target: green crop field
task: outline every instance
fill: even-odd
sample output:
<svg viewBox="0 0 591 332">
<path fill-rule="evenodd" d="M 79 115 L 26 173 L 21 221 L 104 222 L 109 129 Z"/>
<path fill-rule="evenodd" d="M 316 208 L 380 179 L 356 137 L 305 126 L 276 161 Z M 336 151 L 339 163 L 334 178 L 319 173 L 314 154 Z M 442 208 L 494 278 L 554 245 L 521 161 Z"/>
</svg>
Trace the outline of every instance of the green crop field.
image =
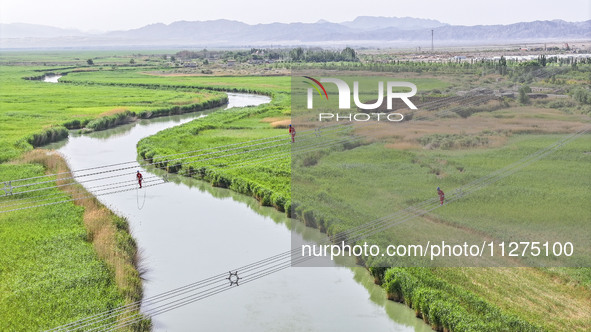
<svg viewBox="0 0 591 332">
<path fill-rule="evenodd" d="M 82 51 L 82 50 L 66 52 L 62 51 L 40 50 L 29 50 L 25 51 L 4 51 L 0 52 L 0 65 L 11 65 L 44 66 L 45 70 L 55 65 L 66 66 L 87 66 L 87 60 L 92 59 L 96 67 L 100 69 L 100 66 L 129 65 L 132 58 L 138 66 L 147 62 L 154 62 L 161 60 L 160 55 L 170 53 L 170 51 L 162 50 L 153 50 L 149 52 L 128 51 L 112 50 L 106 51 L 102 50 Z"/>
<path fill-rule="evenodd" d="M 99 72 L 78 72 L 69 74 L 62 79 L 66 82 L 79 83 L 90 83 L 112 85 L 149 85 L 157 87 L 192 87 L 216 89 L 227 91 L 253 92 L 269 94 L 273 92 L 288 92 L 290 89 L 290 78 L 286 76 L 268 76 L 264 77 L 248 76 L 196 76 L 177 74 L 169 70 L 145 70 L 132 69 L 134 70 L 122 71 L 118 70 L 112 71 L 107 70 Z"/>
<path fill-rule="evenodd" d="M 0 161 L 5 161 L 30 148 L 30 144 L 36 145 L 34 134 L 42 134 L 53 127 L 60 135 L 64 136 L 64 126 L 71 128 L 83 127 L 93 120 L 102 117 L 115 116 L 120 113 L 129 112 L 141 118 L 143 113 L 174 112 L 174 108 L 190 108 L 224 98 L 223 94 L 211 91 L 189 91 L 157 90 L 133 87 L 118 87 L 54 84 L 31 80 L 24 80 L 23 77 L 37 76 L 43 74 L 32 70 L 39 68 L 18 66 L 0 66 L 0 84 L 2 91 L 0 98 L 0 145 L 4 146 L 0 154 Z M 95 121 L 91 125 L 100 126 L 100 121 Z M 40 143 L 48 143 L 42 139 Z"/>
</svg>

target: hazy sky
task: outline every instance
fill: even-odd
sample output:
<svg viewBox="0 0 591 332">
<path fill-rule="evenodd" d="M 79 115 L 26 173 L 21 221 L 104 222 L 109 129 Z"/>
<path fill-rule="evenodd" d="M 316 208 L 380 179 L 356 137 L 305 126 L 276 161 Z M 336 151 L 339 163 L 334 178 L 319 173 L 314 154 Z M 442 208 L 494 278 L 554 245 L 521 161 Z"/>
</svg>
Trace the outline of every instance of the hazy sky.
<svg viewBox="0 0 591 332">
<path fill-rule="evenodd" d="M 571 21 L 583 21 L 591 18 L 591 1 L 587 0 L 446 0 L 409 0 L 403 1 L 395 0 L 331 1 L 313 0 L 283 1 L 277 0 L 97 0 L 0 0 L 0 23 L 22 22 L 85 30 L 99 30 L 106 31 L 135 28 L 154 23 L 169 23 L 181 20 L 193 21 L 200 20 L 227 19 L 236 20 L 252 24 L 278 22 L 314 22 L 320 19 L 336 22 L 351 20 L 358 16 L 387 16 L 429 18 L 456 25 L 505 24 L 526 21 L 560 19 Z"/>
</svg>

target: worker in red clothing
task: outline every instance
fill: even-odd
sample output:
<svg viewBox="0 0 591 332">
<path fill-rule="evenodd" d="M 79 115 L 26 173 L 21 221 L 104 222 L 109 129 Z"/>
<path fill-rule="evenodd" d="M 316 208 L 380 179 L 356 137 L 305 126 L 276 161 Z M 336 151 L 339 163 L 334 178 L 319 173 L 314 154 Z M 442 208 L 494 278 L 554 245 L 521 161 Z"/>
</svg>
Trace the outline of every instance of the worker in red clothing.
<svg viewBox="0 0 591 332">
<path fill-rule="evenodd" d="M 143 176 L 138 169 L 136 176 L 138 181 L 139 187 L 140 188 L 142 188 L 142 184 Z"/>
<path fill-rule="evenodd" d="M 440 201 L 440 205 L 443 205 L 444 201 L 444 192 L 439 188 L 441 187 L 437 187 L 437 192 L 439 196 Z"/>
<path fill-rule="evenodd" d="M 291 134 L 292 142 L 293 143 L 295 142 L 295 138 L 296 132 L 294 127 L 290 124 L 289 127 L 289 133 Z"/>
</svg>

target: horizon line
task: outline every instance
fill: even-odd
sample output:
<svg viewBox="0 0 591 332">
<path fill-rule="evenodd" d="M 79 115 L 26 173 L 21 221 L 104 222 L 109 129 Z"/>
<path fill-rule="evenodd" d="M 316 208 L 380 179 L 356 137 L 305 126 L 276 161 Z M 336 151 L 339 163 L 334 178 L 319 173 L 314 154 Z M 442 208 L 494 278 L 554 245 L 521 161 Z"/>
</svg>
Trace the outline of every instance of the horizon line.
<svg viewBox="0 0 591 332">
<path fill-rule="evenodd" d="M 380 18 L 391 18 L 404 19 L 408 18 L 413 19 L 433 21 L 440 22 L 442 26 L 431 28 L 436 29 L 445 26 L 467 27 L 488 26 L 505 26 L 522 23 L 545 22 L 549 22 L 560 21 L 570 23 L 582 23 L 591 21 L 591 19 L 580 21 L 571 21 L 560 18 L 550 19 L 539 19 L 528 21 L 519 21 L 511 23 L 483 24 L 472 25 L 454 24 L 443 22 L 436 19 L 416 17 L 406 16 L 402 17 L 392 16 L 374 16 L 362 15 L 351 20 L 339 22 L 332 22 L 325 19 L 320 19 L 313 22 L 304 22 L 300 21 L 286 22 L 281 22 L 277 21 L 265 23 L 248 23 L 235 19 L 221 18 L 205 20 L 177 20 L 169 23 L 159 22 L 150 23 L 137 27 L 110 30 L 92 29 L 83 29 L 75 27 L 63 27 L 39 23 L 21 22 L 11 22 L 9 23 L 0 21 L 0 24 L 6 25 L 17 24 L 34 25 L 65 30 L 75 30 L 79 32 L 96 34 L 140 29 L 148 26 L 157 25 L 162 25 L 169 26 L 175 23 L 184 22 L 194 23 L 195 22 L 206 22 L 225 21 L 242 23 L 250 26 L 278 24 L 319 24 L 317 23 L 341 24 L 353 21 L 361 17 Z"/>
</svg>

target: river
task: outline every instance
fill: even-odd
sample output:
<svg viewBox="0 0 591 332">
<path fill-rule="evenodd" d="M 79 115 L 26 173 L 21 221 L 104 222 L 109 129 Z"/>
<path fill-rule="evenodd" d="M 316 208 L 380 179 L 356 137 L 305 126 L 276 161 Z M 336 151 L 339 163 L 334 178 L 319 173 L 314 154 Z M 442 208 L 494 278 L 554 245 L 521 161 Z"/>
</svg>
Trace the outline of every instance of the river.
<svg viewBox="0 0 591 332">
<path fill-rule="evenodd" d="M 46 75 L 43 80 L 44 82 L 51 83 L 57 83 L 59 82 L 58 80 L 63 76 L 61 75 Z"/>
<path fill-rule="evenodd" d="M 170 176 L 170 183 L 144 189 L 145 197 L 139 190 L 99 197 L 100 201 L 118 214 L 128 219 L 132 233 L 141 251 L 141 264 L 145 269 L 144 296 L 149 297 L 291 249 L 291 232 L 285 214 L 268 207 L 260 207 L 254 199 L 192 179 Z M 278 272 L 261 279 L 157 316 L 153 318 L 154 331 L 414 331 L 425 332 L 432 330 L 414 315 L 414 311 L 403 305 L 386 300 L 384 291 L 373 283 L 373 278 L 362 268 L 353 269 L 336 266 L 325 268 L 292 268 Z M 143 120 L 108 130 L 82 135 L 73 134 L 66 140 L 49 146 L 58 150 L 66 159 L 73 170 L 136 159 L 136 142 L 164 129 L 185 123 L 215 110 L 205 112 Z M 269 102 L 269 97 L 229 93 L 229 108 Z M 305 232 L 320 237 L 324 236 L 315 230 L 309 229 Z M 155 174 L 143 169 L 144 178 Z"/>
</svg>

